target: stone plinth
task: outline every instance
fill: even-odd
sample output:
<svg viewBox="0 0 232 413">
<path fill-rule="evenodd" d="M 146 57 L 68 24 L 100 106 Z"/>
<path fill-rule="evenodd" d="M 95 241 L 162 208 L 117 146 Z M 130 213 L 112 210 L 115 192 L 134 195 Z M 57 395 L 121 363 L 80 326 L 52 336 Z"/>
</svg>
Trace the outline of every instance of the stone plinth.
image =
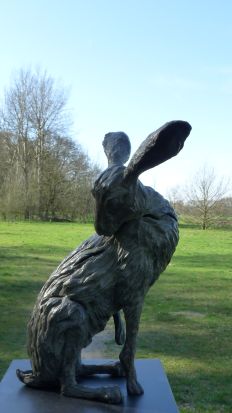
<svg viewBox="0 0 232 413">
<path fill-rule="evenodd" d="M 126 383 L 124 378 L 112 378 L 106 375 L 97 375 L 83 380 L 82 383 L 92 387 L 101 386 L 118 385 L 121 389 L 124 399 L 123 405 L 109 405 L 93 401 L 88 401 L 80 399 L 67 398 L 58 393 L 32 389 L 28 388 L 17 379 L 15 372 L 17 368 L 24 370 L 30 369 L 30 364 L 28 360 L 14 360 L 11 364 L 0 384 L 0 410 L 4 413 L 106 413 L 179 413 L 169 384 L 161 362 L 157 359 L 145 359 L 136 361 L 137 376 L 144 389 L 144 395 L 135 397 L 127 396 Z M 86 363 L 94 364 L 100 364 L 109 362 L 111 360 L 85 360 Z"/>
</svg>

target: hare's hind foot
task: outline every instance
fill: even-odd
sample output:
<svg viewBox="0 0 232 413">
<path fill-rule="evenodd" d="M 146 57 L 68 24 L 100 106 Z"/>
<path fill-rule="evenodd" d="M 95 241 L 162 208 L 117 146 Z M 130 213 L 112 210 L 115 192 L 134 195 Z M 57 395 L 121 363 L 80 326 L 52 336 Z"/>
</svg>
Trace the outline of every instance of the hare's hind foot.
<svg viewBox="0 0 232 413">
<path fill-rule="evenodd" d="M 69 397 L 81 398 L 90 400 L 94 400 L 106 403 L 113 404 L 120 404 L 122 401 L 122 396 L 119 387 L 116 386 L 112 387 L 107 387 L 91 388 L 77 384 L 73 384 L 68 386 L 64 385 L 62 386 L 62 390 L 61 390 L 63 395 Z"/>
<path fill-rule="evenodd" d="M 33 374 L 32 370 L 23 371 L 19 369 L 17 369 L 16 372 L 16 374 L 19 380 L 23 383 L 29 386 L 34 387 L 35 387 L 36 379 L 36 378 Z"/>
<path fill-rule="evenodd" d="M 108 374 L 113 376 L 114 377 L 125 377 L 125 373 L 123 368 L 120 362 L 115 362 L 117 363 L 98 365 L 90 365 L 82 364 L 78 366 L 77 373 L 77 377 L 80 376 L 84 377 L 97 374 Z"/>
<path fill-rule="evenodd" d="M 32 370 L 24 371 L 17 369 L 16 372 L 16 374 L 19 380 L 23 383 L 29 387 L 40 389 L 50 389 L 55 388 L 59 386 L 59 382 L 57 381 L 46 381 L 41 379 L 40 377 L 33 374 Z"/>
</svg>

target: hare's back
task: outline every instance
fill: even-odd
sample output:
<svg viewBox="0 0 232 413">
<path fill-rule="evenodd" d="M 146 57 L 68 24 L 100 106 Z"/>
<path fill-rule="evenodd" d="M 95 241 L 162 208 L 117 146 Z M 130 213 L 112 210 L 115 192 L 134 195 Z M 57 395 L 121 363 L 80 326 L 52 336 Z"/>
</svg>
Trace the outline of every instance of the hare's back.
<svg viewBox="0 0 232 413">
<path fill-rule="evenodd" d="M 80 302 L 89 301 L 94 297 L 106 292 L 107 289 L 113 288 L 115 271 L 117 268 L 117 257 L 112 238 L 101 236 L 95 234 L 87 240 L 65 258 L 55 271 L 53 272 L 41 291 L 40 298 L 56 296 L 62 297 L 67 296 L 73 300 Z"/>
</svg>

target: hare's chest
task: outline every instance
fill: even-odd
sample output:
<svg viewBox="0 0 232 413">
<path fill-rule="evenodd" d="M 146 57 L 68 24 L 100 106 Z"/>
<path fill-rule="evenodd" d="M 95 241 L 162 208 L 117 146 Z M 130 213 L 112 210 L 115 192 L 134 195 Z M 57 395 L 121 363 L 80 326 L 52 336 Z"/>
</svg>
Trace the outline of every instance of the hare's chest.
<svg viewBox="0 0 232 413">
<path fill-rule="evenodd" d="M 153 266 L 152 259 L 148 255 L 144 253 L 143 248 L 136 246 L 129 252 L 127 251 L 123 260 L 121 261 L 118 273 L 116 288 L 116 292 L 115 296 L 116 302 L 120 307 L 124 307 L 126 305 L 134 303 L 138 296 L 144 297 L 150 285 L 151 276 L 153 273 Z"/>
</svg>

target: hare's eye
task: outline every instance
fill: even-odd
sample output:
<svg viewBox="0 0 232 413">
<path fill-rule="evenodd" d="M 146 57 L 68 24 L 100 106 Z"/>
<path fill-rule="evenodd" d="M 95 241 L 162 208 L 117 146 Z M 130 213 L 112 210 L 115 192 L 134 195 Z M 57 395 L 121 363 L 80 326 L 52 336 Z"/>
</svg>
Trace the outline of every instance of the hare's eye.
<svg viewBox="0 0 232 413">
<path fill-rule="evenodd" d="M 107 207 L 112 210 L 115 210 L 120 207 L 120 202 L 116 199 L 110 199 L 107 203 Z"/>
</svg>

